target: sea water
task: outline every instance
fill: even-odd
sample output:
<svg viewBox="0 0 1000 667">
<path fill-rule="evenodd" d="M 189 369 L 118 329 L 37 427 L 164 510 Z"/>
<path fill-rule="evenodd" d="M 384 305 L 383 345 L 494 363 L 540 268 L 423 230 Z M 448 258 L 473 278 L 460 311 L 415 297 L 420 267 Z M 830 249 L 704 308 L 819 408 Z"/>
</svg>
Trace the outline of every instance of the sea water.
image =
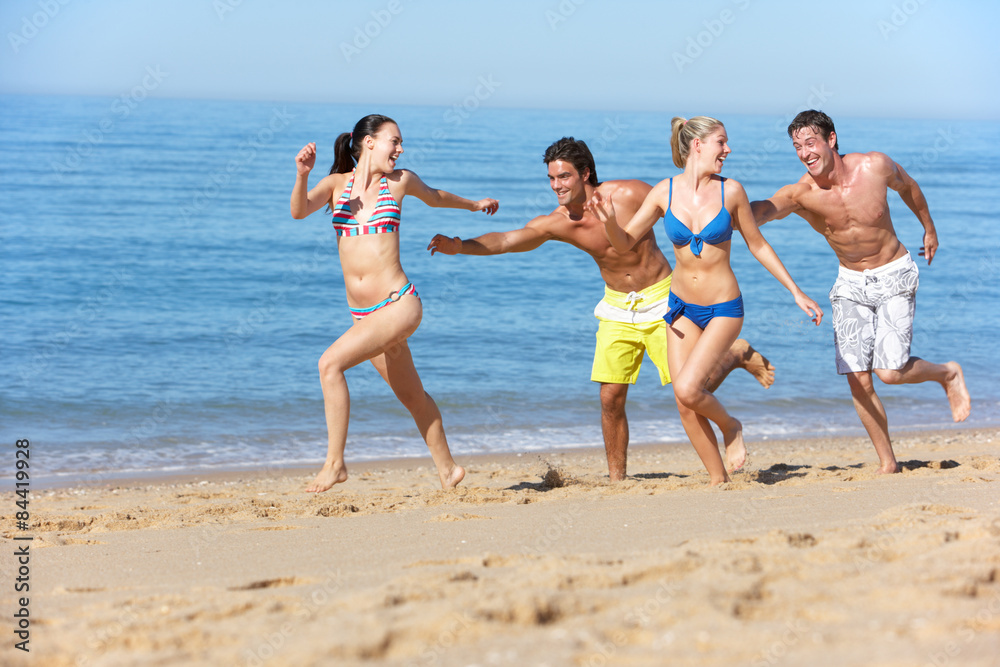
<svg viewBox="0 0 1000 667">
<path fill-rule="evenodd" d="M 386 113 L 399 121 L 406 151 L 399 163 L 431 185 L 474 199 L 493 197 L 502 203 L 496 216 L 427 207 L 414 198 L 405 199 L 400 233 L 402 263 L 424 302 L 424 319 L 409 343 L 421 380 L 440 406 L 454 453 L 541 451 L 602 444 L 598 387 L 589 380 L 596 327 L 593 311 L 604 287 L 593 259 L 573 246 L 552 241 L 529 253 L 487 257 L 429 255 L 425 247 L 435 233 L 467 237 L 519 227 L 556 207 L 541 156 L 548 144 L 566 135 L 589 142 L 602 180 L 636 177 L 652 184 L 677 172 L 669 152 L 669 113 L 358 106 L 148 99 L 130 106 L 106 98 L 2 96 L 0 103 L 0 235 L 4 279 L 0 293 L 0 433 L 4 441 L 31 439 L 33 476 L 58 481 L 214 469 L 320 465 L 326 453 L 326 429 L 316 361 L 350 324 L 334 234 L 325 211 L 297 221 L 288 214 L 296 153 L 314 140 L 319 154 L 311 183 L 328 173 L 334 138 L 368 112 Z M 1000 423 L 1000 390 L 994 357 L 1000 320 L 997 156 L 967 147 L 998 144 L 1000 124 L 991 122 L 843 118 L 836 118 L 842 152 L 886 151 L 919 181 L 938 229 L 940 248 L 931 266 L 918 256 L 923 228 L 894 191 L 888 194 L 896 231 L 922 270 L 912 353 L 933 361 L 956 360 L 963 365 L 974 405 L 969 427 Z M 776 384 L 765 391 L 747 373 L 734 372 L 717 393 L 751 439 L 862 433 L 845 380 L 835 372 L 828 294 L 838 263 L 822 236 L 793 214 L 762 229 L 799 285 L 823 307 L 827 316 L 818 328 L 797 308 L 788 292 L 753 258 L 737 234 L 731 259 L 747 305 L 743 333 L 777 368 Z M 427 455 L 413 421 L 368 363 L 348 371 L 352 401 L 347 460 Z M 784 130 L 790 116 L 724 116 L 732 150 L 723 174 L 741 180 L 752 199 L 766 197 L 803 173 Z M 686 443 L 672 396 L 648 361 L 627 399 L 632 443 Z M 941 386 L 877 386 L 894 429 L 948 427 L 953 423 Z M 659 242 L 671 260 L 670 245 L 657 224 Z"/>
</svg>

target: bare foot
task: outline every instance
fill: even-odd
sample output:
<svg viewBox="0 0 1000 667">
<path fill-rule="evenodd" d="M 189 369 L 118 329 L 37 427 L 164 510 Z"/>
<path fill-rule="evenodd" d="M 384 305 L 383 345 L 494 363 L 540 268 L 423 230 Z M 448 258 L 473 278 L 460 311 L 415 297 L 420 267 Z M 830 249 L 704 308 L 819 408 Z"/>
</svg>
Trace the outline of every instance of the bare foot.
<svg viewBox="0 0 1000 667">
<path fill-rule="evenodd" d="M 623 481 L 627 475 L 626 470 L 627 462 L 623 460 L 612 460 L 612 458 L 609 454 L 608 459 L 608 472 L 610 480 L 613 482 Z"/>
<path fill-rule="evenodd" d="M 954 421 L 957 422 L 964 421 L 969 415 L 971 411 L 971 399 L 966 386 L 962 369 L 957 362 L 951 361 L 944 364 L 953 374 L 943 385 L 949 401 Z"/>
<path fill-rule="evenodd" d="M 892 461 L 892 462 L 888 464 L 884 464 L 880 465 L 875 474 L 882 475 L 893 474 L 902 472 L 898 465 L 896 461 Z"/>
<path fill-rule="evenodd" d="M 747 450 L 742 435 L 742 424 L 735 417 L 732 421 L 732 426 L 723 434 L 726 452 L 726 458 L 729 465 L 728 472 L 735 472 L 741 469 L 745 465 L 747 458 Z"/>
<path fill-rule="evenodd" d="M 460 482 L 464 479 L 465 473 L 465 469 L 460 466 L 455 465 L 447 475 L 440 475 L 442 487 L 444 489 L 449 489 L 457 487 Z"/>
<path fill-rule="evenodd" d="M 756 350 L 745 339 L 738 339 L 729 350 L 739 354 L 739 365 L 756 378 L 759 383 L 765 388 L 769 388 L 773 384 L 775 377 L 775 367 L 760 353 Z"/>
<path fill-rule="evenodd" d="M 311 493 L 317 493 L 326 491 L 336 484 L 346 481 L 348 478 L 347 468 L 342 462 L 338 464 L 325 464 L 314 480 L 304 491 Z"/>
</svg>

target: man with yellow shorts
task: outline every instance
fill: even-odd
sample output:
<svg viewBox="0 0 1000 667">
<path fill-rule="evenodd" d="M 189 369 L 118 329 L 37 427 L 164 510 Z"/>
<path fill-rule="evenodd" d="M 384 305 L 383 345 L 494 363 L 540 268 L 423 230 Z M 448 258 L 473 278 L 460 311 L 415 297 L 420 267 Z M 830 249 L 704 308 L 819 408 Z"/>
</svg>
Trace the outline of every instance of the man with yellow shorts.
<svg viewBox="0 0 1000 667">
<path fill-rule="evenodd" d="M 622 293 L 605 286 L 605 296 L 593 311 L 599 322 L 591 380 L 595 382 L 617 384 L 634 384 L 637 380 L 645 351 L 659 372 L 661 384 L 666 386 L 670 381 L 667 358 L 666 326 L 664 316 L 669 309 L 668 301 L 671 278 L 668 274 L 666 278 L 639 292 Z"/>
<path fill-rule="evenodd" d="M 491 255 L 534 250 L 549 239 L 568 243 L 588 253 L 596 261 L 606 285 L 605 296 L 594 311 L 599 321 L 592 380 L 600 383 L 602 426 L 610 478 L 614 481 L 625 479 L 629 435 L 625 404 L 628 387 L 636 381 L 644 354 L 648 354 L 659 370 L 662 384 L 670 382 L 667 361 L 665 323 L 662 318 L 666 312 L 672 268 L 659 248 L 652 230 L 628 252 L 618 253 L 610 244 L 600 221 L 584 209 L 584 205 L 597 191 L 606 199 L 612 198 L 620 217 L 627 219 L 638 210 L 651 186 L 639 180 L 621 180 L 598 182 L 593 158 L 585 143 L 569 137 L 561 139 L 548 147 L 544 156 L 551 187 L 560 205 L 551 213 L 534 218 L 523 228 L 502 232 L 495 232 L 464 240 L 437 234 L 427 248 L 433 253 L 479 255 Z M 744 340 L 739 339 L 719 362 L 717 374 L 710 379 L 708 388 L 713 391 L 734 367 L 745 368 L 766 388 L 773 382 L 774 368 Z"/>
</svg>

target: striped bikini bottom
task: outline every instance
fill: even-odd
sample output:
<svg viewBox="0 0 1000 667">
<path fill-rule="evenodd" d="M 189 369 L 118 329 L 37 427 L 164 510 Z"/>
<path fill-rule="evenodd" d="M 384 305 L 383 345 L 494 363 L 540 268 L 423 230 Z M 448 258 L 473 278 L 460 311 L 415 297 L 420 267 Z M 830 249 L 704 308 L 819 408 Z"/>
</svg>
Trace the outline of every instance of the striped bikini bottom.
<svg viewBox="0 0 1000 667">
<path fill-rule="evenodd" d="M 407 282 L 403 287 L 398 290 L 391 292 L 387 298 L 373 306 L 365 308 L 350 308 L 351 315 L 355 318 L 359 320 L 372 313 L 388 305 L 397 301 L 403 296 L 411 294 L 420 298 L 411 282 Z"/>
</svg>

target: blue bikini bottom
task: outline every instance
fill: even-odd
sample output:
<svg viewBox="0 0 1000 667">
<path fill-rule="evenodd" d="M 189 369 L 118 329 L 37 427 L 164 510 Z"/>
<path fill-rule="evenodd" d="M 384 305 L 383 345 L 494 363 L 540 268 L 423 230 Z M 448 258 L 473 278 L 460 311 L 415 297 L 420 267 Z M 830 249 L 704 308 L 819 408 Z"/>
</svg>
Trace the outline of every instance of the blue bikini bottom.
<svg viewBox="0 0 1000 667">
<path fill-rule="evenodd" d="M 669 309 L 664 318 L 668 325 L 672 325 L 681 316 L 686 317 L 703 330 L 714 317 L 727 317 L 738 318 L 744 316 L 744 309 L 742 295 L 730 301 L 707 306 L 687 303 L 671 292 L 668 301 Z"/>
</svg>

